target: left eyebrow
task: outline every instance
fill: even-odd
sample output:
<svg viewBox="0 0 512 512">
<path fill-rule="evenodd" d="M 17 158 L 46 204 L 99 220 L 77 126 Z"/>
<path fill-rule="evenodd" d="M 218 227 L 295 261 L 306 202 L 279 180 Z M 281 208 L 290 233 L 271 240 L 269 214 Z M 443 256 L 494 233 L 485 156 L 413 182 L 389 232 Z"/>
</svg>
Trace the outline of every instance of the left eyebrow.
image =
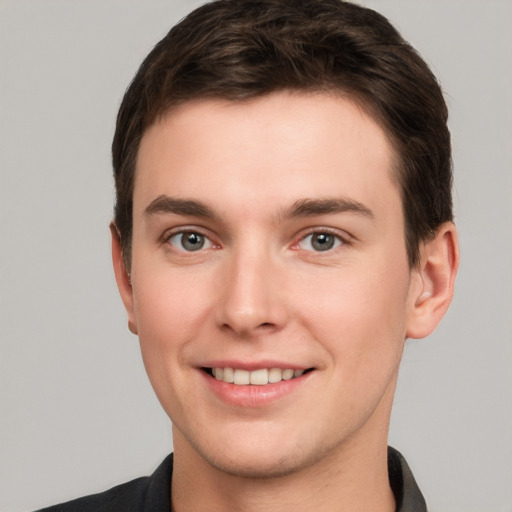
<svg viewBox="0 0 512 512">
<path fill-rule="evenodd" d="M 306 217 L 330 214 L 343 213 L 349 212 L 359 214 L 368 217 L 373 220 L 375 216 L 371 209 L 359 202 L 352 199 L 345 198 L 310 199 L 306 198 L 297 201 L 290 207 L 285 210 L 283 214 L 284 218 Z"/>
</svg>

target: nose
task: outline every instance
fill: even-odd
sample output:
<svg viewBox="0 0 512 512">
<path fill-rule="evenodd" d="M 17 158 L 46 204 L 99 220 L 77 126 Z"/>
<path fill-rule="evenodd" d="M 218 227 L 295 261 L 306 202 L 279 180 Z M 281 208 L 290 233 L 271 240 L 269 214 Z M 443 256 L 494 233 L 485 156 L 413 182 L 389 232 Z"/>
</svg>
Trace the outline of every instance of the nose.
<svg viewBox="0 0 512 512">
<path fill-rule="evenodd" d="M 266 333 L 276 332 L 282 329 L 287 320 L 287 311 L 283 281 L 283 272 L 278 262 L 274 261 L 271 255 L 262 250 L 252 251 L 244 253 L 233 254 L 225 264 L 224 272 L 218 277 L 223 281 L 220 285 L 220 298 L 217 304 L 216 315 L 217 324 L 223 329 L 230 331 L 240 337 L 250 339 Z"/>
</svg>

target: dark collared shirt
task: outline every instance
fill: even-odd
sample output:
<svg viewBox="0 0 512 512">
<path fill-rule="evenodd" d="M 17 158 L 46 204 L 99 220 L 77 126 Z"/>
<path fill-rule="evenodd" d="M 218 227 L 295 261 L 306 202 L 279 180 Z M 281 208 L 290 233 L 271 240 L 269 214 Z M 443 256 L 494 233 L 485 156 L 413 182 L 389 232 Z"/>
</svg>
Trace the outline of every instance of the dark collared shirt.
<svg viewBox="0 0 512 512">
<path fill-rule="evenodd" d="M 38 512 L 170 512 L 170 504 L 171 481 L 173 465 L 173 456 L 171 453 L 162 463 L 150 477 L 139 478 L 113 488 L 105 492 L 84 497 L 65 503 L 42 509 Z M 390 446 L 388 450 L 388 465 L 390 484 L 395 496 L 397 504 L 397 512 L 427 512 L 426 504 L 409 467 L 401 454 Z"/>
</svg>

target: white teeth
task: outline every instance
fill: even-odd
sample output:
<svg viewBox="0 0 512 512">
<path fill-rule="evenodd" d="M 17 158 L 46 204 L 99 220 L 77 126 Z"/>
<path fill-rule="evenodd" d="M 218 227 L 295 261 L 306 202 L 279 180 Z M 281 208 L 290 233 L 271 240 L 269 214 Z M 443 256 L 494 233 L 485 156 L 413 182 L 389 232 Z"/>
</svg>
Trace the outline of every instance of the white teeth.
<svg viewBox="0 0 512 512">
<path fill-rule="evenodd" d="M 273 368 L 269 370 L 268 378 L 268 382 L 270 383 L 274 383 L 279 382 L 282 380 L 282 370 L 278 368 Z"/>
<path fill-rule="evenodd" d="M 234 370 L 231 368 L 224 368 L 222 380 L 229 383 L 233 383 L 234 381 Z"/>
<path fill-rule="evenodd" d="M 233 383 L 237 385 L 265 385 L 271 383 L 276 383 L 285 380 L 289 380 L 296 377 L 300 377 L 304 372 L 303 368 L 295 370 L 291 369 L 282 369 L 278 368 L 262 369 L 251 371 L 240 369 L 228 368 L 212 368 L 212 373 L 215 379 L 229 383 Z"/>
<path fill-rule="evenodd" d="M 294 370 L 292 369 L 285 369 L 284 371 L 283 369 L 282 376 L 283 380 L 290 380 L 294 375 Z"/>
<path fill-rule="evenodd" d="M 235 369 L 234 372 L 234 384 L 241 385 L 246 385 L 250 383 L 250 372 L 245 370 L 239 369 Z"/>
<path fill-rule="evenodd" d="M 250 383 L 254 385 L 263 385 L 268 384 L 268 370 L 266 369 L 259 369 L 261 370 L 257 370 L 250 372 Z"/>
</svg>

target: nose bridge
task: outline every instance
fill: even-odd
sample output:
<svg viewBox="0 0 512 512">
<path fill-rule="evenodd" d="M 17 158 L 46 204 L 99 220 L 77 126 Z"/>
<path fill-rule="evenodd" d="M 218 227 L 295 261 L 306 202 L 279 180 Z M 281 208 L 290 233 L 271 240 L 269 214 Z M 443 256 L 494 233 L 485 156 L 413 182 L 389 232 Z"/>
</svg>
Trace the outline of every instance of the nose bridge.
<svg viewBox="0 0 512 512">
<path fill-rule="evenodd" d="M 250 335 L 262 329 L 280 328 L 284 320 L 285 307 L 279 295 L 279 265 L 267 244 L 253 239 L 238 244 L 233 250 L 226 262 L 226 267 L 223 277 L 222 292 L 218 305 L 218 321 L 221 326 L 226 327 L 241 335 Z"/>
</svg>

